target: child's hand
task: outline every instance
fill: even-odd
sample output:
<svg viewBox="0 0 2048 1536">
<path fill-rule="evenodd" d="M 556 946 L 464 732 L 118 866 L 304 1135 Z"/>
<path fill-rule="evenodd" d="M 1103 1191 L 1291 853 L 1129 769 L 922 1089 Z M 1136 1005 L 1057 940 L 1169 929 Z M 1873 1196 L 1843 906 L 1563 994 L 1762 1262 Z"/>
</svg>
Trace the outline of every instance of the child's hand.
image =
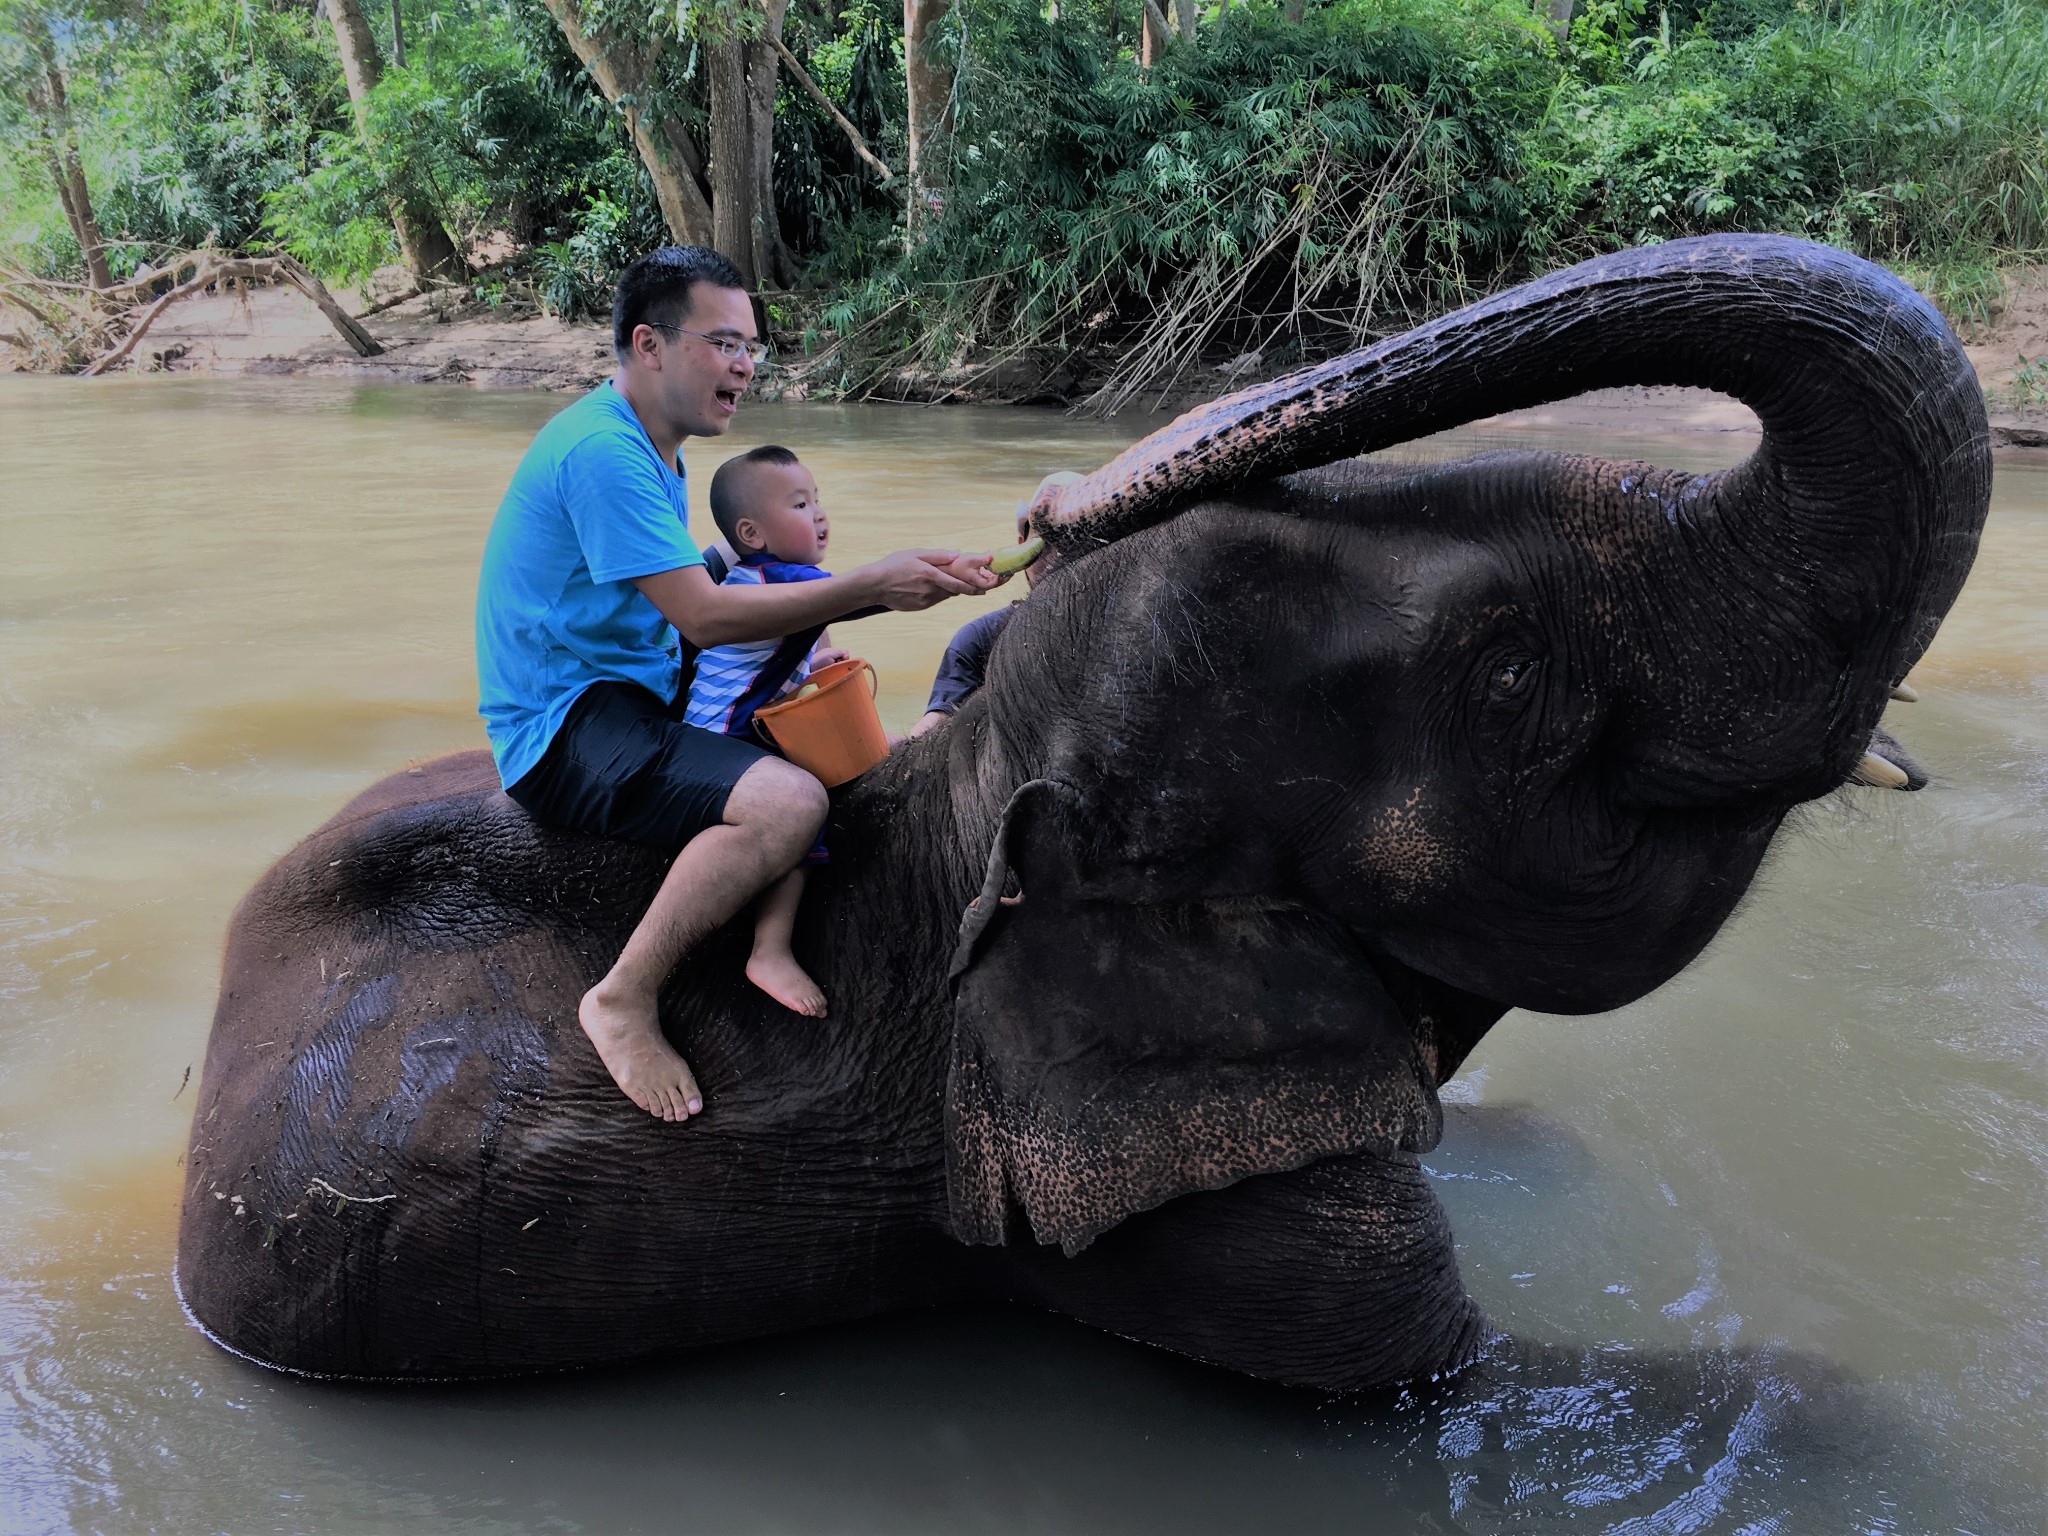
<svg viewBox="0 0 2048 1536">
<path fill-rule="evenodd" d="M 841 648 L 827 645 L 819 645 L 811 654 L 810 665 L 813 671 L 833 664 L 851 659 L 849 652 Z"/>
<path fill-rule="evenodd" d="M 955 556 L 941 567 L 960 580 L 980 590 L 988 590 L 1000 584 L 1003 579 L 989 569 L 991 556 L 985 553 L 962 553 Z"/>
</svg>

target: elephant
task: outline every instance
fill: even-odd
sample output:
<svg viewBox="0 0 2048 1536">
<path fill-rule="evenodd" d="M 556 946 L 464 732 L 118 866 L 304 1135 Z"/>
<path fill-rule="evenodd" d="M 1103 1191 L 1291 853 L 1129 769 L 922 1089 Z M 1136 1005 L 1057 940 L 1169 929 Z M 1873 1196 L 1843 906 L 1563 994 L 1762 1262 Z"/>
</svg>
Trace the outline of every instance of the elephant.
<svg viewBox="0 0 2048 1536">
<path fill-rule="evenodd" d="M 649 1118 L 618 1093 L 575 1023 L 578 997 L 609 965 L 665 869 L 657 852 L 539 826 L 502 794 L 482 752 L 437 759 L 372 786 L 273 867 L 234 913 L 190 1143 L 176 1273 L 187 1316 L 228 1350 L 295 1373 L 368 1378 L 471 1377 L 581 1367 L 971 1297 L 1022 1301 L 1241 1373 L 1325 1391 L 1357 1391 L 1458 1369 L 1489 1339 L 1421 1165 L 1444 1123 L 1437 1090 L 1510 1007 L 1591 1014 L 1640 998 L 1692 962 L 1740 902 L 1790 811 L 1853 783 L 1916 789 L 1927 780 L 1879 720 L 1964 582 L 1988 507 L 1991 455 L 1982 393 L 1954 333 L 1909 286 L 1847 253 L 1786 238 L 1726 235 L 1626 251 L 1551 274 L 1365 349 L 1197 408 L 1090 475 L 1040 490 L 1031 525 L 1063 556 L 1001 634 L 979 694 L 831 797 L 831 858 L 806 895 L 795 951 L 833 1001 L 826 1020 L 790 1015 L 743 983 L 744 933 L 733 925 L 684 958 L 662 994 L 663 1027 L 700 1073 L 707 1110 L 682 1125 Z M 1707 386 L 1749 404 L 1763 427 L 1754 453 L 1718 475 L 1526 451 L 1418 466 L 1358 456 L 1493 413 L 1630 383 Z"/>
</svg>

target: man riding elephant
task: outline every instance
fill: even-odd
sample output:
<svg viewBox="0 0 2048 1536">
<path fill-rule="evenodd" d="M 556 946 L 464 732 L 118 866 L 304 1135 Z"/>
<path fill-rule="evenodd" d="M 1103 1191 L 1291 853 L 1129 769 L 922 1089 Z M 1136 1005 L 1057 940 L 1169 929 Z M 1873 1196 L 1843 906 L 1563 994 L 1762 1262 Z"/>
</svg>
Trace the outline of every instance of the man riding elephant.
<svg viewBox="0 0 2048 1536">
<path fill-rule="evenodd" d="M 688 686 L 677 637 L 694 649 L 776 638 L 875 605 L 909 612 L 995 584 L 984 557 L 937 550 L 907 551 L 822 581 L 780 586 L 715 584 L 688 529 L 682 441 L 725 434 L 762 356 L 753 303 L 732 263 L 703 247 L 667 247 L 633 262 L 620 277 L 612 311 L 617 375 L 548 422 L 520 464 L 495 518 L 483 560 L 475 616 L 481 709 L 505 793 L 544 823 L 629 840 L 676 855 L 667 875 L 610 969 L 580 1000 L 578 1020 L 619 1088 L 649 1115 L 680 1122 L 703 1108 L 697 1079 L 659 1029 L 656 994 L 682 954 L 792 870 L 812 846 L 828 809 L 824 790 L 811 775 L 747 742 L 684 723 Z"/>
<path fill-rule="evenodd" d="M 684 1127 L 627 1106 L 574 1021 L 671 873 L 661 850 L 544 826 L 506 798 L 482 754 L 458 754 L 369 788 L 267 873 L 236 913 L 193 1126 L 177 1276 L 190 1315 L 232 1349 L 295 1370 L 400 1378 L 542 1370 L 717 1343 L 963 1297 L 1013 1297 L 1246 1373 L 1335 1391 L 1409 1380 L 1467 1362 L 1485 1334 L 1420 1159 L 1441 1134 L 1440 1086 L 1512 1006 L 1587 1014 L 1637 999 L 1686 967 L 1730 917 L 1793 808 L 1850 786 L 1925 783 L 1879 720 L 1964 582 L 1989 503 L 1989 431 L 1973 369 L 1942 317 L 1897 278 L 1837 250 L 1746 235 L 1672 242 L 1563 270 L 1361 351 L 1195 410 L 1086 478 L 1038 494 L 1031 524 L 1063 557 L 989 647 L 983 684 L 949 717 L 831 796 L 830 849 L 799 915 L 794 950 L 831 997 L 827 1018 L 796 1018 L 738 979 L 748 936 L 729 924 L 686 953 L 659 997 L 659 1026 L 703 1076 L 706 1110 Z M 1755 452 L 1718 475 L 1519 451 L 1423 465 L 1351 457 L 1472 419 L 1605 386 L 1706 385 L 1749 403 L 1763 426 Z"/>
</svg>

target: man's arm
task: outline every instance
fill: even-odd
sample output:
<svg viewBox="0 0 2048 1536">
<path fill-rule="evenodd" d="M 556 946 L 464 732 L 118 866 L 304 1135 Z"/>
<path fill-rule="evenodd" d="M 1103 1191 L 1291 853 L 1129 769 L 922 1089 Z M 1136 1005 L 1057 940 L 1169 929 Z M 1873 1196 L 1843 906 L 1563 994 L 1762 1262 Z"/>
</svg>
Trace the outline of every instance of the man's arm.
<svg viewBox="0 0 2048 1536">
<path fill-rule="evenodd" d="M 729 586 L 714 584 L 702 566 L 687 566 L 634 579 L 634 584 L 691 645 L 702 648 L 780 637 L 876 605 L 899 611 L 920 611 L 950 596 L 982 592 L 998 583 L 987 569 L 989 556 L 930 550 L 900 552 L 847 573 L 813 581 Z"/>
</svg>

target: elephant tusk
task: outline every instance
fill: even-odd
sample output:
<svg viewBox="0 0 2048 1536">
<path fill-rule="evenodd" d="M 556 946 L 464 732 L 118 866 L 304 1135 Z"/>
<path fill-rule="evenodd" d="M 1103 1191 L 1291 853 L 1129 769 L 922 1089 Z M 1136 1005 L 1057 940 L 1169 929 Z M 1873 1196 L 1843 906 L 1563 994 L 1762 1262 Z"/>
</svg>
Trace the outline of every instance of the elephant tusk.
<svg viewBox="0 0 2048 1536">
<path fill-rule="evenodd" d="M 1852 771 L 1850 778 L 1851 782 L 1876 787 L 1899 790 L 1905 789 L 1910 781 L 1905 770 L 1875 752 L 1866 752 Z"/>
<path fill-rule="evenodd" d="M 1903 680 L 1893 686 L 1890 692 L 1890 698 L 1896 701 L 1910 703 L 1918 702 L 1919 696 L 1916 690 L 1907 682 Z"/>
</svg>

